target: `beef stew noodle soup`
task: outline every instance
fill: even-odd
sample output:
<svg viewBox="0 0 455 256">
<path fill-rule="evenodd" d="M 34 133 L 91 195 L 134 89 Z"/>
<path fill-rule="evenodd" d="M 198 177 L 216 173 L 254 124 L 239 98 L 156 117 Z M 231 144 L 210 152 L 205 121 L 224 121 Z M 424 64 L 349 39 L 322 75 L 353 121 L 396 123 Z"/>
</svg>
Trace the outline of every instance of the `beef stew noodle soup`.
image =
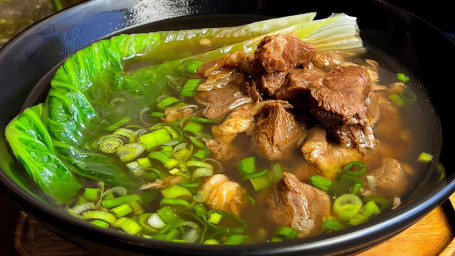
<svg viewBox="0 0 455 256">
<path fill-rule="evenodd" d="M 143 59 L 125 65 L 123 75 L 107 69 L 79 94 L 71 83 L 77 80 L 84 81 L 89 73 L 80 72 L 75 77 L 58 71 L 51 84 L 51 90 L 45 103 L 29 109 L 11 123 L 6 135 L 14 152 L 31 174 L 35 170 L 14 145 L 15 129 L 28 122 L 45 135 L 36 136 L 42 143 L 37 146 L 56 170 L 65 174 L 64 182 L 47 186 L 54 179 L 33 178 L 41 188 L 58 202 L 65 205 L 69 213 L 102 228 L 108 228 L 147 238 L 183 243 L 236 244 L 259 242 L 275 242 L 333 232 L 361 224 L 382 213 L 396 209 L 407 191 L 411 190 L 422 163 L 431 161 L 425 138 L 427 131 L 423 124 L 422 99 L 409 76 L 385 55 L 342 48 L 326 50 L 299 38 L 299 30 L 261 36 L 251 52 L 235 51 L 212 58 L 186 58 L 182 61 L 170 60 L 159 65 L 152 65 Z M 95 55 L 77 55 L 87 66 L 95 67 L 91 60 Z M 214 48 L 215 41 L 204 38 L 197 41 L 198 45 Z M 46 141 L 52 141 L 52 151 L 48 151 Z M 32 117 L 48 121 L 28 121 Z"/>
</svg>

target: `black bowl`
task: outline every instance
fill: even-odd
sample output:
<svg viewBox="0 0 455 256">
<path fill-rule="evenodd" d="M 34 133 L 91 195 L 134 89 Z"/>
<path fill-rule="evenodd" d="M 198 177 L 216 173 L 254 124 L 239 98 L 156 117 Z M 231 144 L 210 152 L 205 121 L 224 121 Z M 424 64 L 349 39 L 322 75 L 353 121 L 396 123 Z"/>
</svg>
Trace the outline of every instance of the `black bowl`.
<svg viewBox="0 0 455 256">
<path fill-rule="evenodd" d="M 334 1 L 323 0 L 310 2 L 294 1 L 250 0 L 220 0 L 216 1 L 198 0 L 179 1 L 163 0 L 134 0 L 126 1 L 92 0 L 58 13 L 34 25 L 9 42 L 0 52 L 0 110 L 0 134 L 4 134 L 5 127 L 24 107 L 43 100 L 49 80 L 58 65 L 76 51 L 95 41 L 124 32 L 133 33 L 172 29 L 235 25 L 266 18 L 316 11 L 320 17 L 326 17 L 333 12 L 341 12 L 357 17 L 362 37 L 367 43 L 367 47 L 385 52 L 407 67 L 412 74 L 423 84 L 422 91 L 428 97 L 427 112 L 435 160 L 418 180 L 413 191 L 407 195 L 402 205 L 396 210 L 377 217 L 371 221 L 343 231 L 308 238 L 275 243 L 223 246 L 207 246 L 153 241 L 107 230 L 102 230 L 70 216 L 38 189 L 30 180 L 23 169 L 11 155 L 4 137 L 0 136 L 0 185 L 12 201 L 30 215 L 48 225 L 51 229 L 74 242 L 96 252 L 120 255 L 130 254 L 230 255 L 344 255 L 364 250 L 393 236 L 408 227 L 444 201 L 455 189 L 455 163 L 450 158 L 455 152 L 452 148 L 454 137 L 451 133 L 455 128 L 451 119 L 450 103 L 453 99 L 451 94 L 447 92 L 451 75 L 455 67 L 455 44 L 434 27 L 408 12 L 381 1 L 366 0 Z M 441 172 L 440 163 L 445 167 L 447 173 Z M 27 187 L 28 191 L 22 189 L 20 185 Z"/>
</svg>

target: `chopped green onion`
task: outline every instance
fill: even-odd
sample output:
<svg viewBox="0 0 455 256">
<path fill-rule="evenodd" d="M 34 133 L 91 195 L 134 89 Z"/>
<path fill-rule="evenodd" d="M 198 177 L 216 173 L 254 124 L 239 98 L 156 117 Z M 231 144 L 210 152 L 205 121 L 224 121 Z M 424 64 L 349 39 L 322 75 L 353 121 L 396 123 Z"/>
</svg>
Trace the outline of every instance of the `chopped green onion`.
<svg viewBox="0 0 455 256">
<path fill-rule="evenodd" d="M 150 180 L 163 179 L 163 175 L 160 170 L 159 170 L 155 168 L 149 168 L 144 170 L 145 172 L 144 177 Z"/>
<path fill-rule="evenodd" d="M 144 213 L 146 214 L 141 214 L 138 218 L 138 223 L 142 228 L 142 232 L 146 233 L 150 235 L 157 233 L 159 231 L 156 229 L 151 227 L 148 223 L 149 218 L 151 217 L 152 213 Z"/>
<path fill-rule="evenodd" d="M 190 207 L 190 205 L 187 201 L 183 199 L 173 198 L 162 198 L 159 205 L 160 207 L 167 206 L 179 206 Z"/>
<path fill-rule="evenodd" d="M 248 157 L 241 160 L 237 163 L 237 166 L 242 177 L 246 177 L 249 174 L 256 172 L 256 161 L 255 157 Z"/>
<path fill-rule="evenodd" d="M 180 93 L 181 96 L 188 97 L 194 97 L 196 94 L 196 90 L 199 85 L 201 82 L 201 80 L 199 79 L 188 79 L 188 81 L 184 84 Z"/>
<path fill-rule="evenodd" d="M 392 94 L 388 96 L 388 98 L 392 103 L 398 107 L 401 107 L 405 105 L 405 103 L 403 99 L 400 95 L 396 94 Z"/>
<path fill-rule="evenodd" d="M 214 213 L 211 213 L 209 218 L 208 221 L 209 222 L 213 224 L 217 224 L 221 221 L 222 217 L 222 215 L 216 212 L 212 212 Z"/>
<path fill-rule="evenodd" d="M 160 162 L 164 164 L 169 161 L 170 158 L 164 153 L 160 151 L 153 151 L 147 156 L 150 157 L 152 159 L 158 160 Z"/>
<path fill-rule="evenodd" d="M 276 163 L 272 165 L 271 169 L 269 174 L 272 180 L 278 180 L 282 178 L 283 178 L 283 169 L 280 163 Z"/>
<path fill-rule="evenodd" d="M 154 117 L 159 118 L 164 116 L 165 114 L 162 112 L 153 112 L 149 115 L 152 117 Z"/>
<path fill-rule="evenodd" d="M 94 202 L 98 200 L 98 189 L 96 188 L 85 188 L 84 192 L 82 196 L 88 201 L 90 202 Z"/>
<path fill-rule="evenodd" d="M 81 214 L 83 215 L 81 215 L 83 219 L 97 219 L 102 220 L 113 225 L 117 220 L 117 218 L 112 214 L 107 212 L 101 211 L 92 210 L 94 211 L 89 210 L 91 211 L 86 211 Z"/>
<path fill-rule="evenodd" d="M 190 121 L 184 126 L 183 131 L 190 132 L 191 132 L 195 134 L 203 132 L 204 126 L 196 122 Z"/>
<path fill-rule="evenodd" d="M 147 221 L 149 226 L 155 229 L 161 229 L 166 225 L 157 213 L 153 213 L 148 219 Z"/>
<path fill-rule="evenodd" d="M 161 152 L 162 152 L 168 156 L 169 157 L 171 157 L 173 154 L 174 148 L 172 146 L 166 145 L 162 145 L 161 148 Z"/>
<path fill-rule="evenodd" d="M 265 175 L 269 175 L 269 170 L 265 169 L 258 171 L 247 175 L 243 177 L 246 179 L 252 179 Z M 271 179 L 271 176 L 269 176 L 269 179 Z"/>
<path fill-rule="evenodd" d="M 52 0 L 52 1 L 55 11 L 59 11 L 63 9 L 63 7 L 60 1 L 61 0 Z"/>
<path fill-rule="evenodd" d="M 409 76 L 408 78 L 405 74 L 401 73 L 397 73 L 397 79 L 402 82 L 405 83 L 409 81 Z"/>
<path fill-rule="evenodd" d="M 107 229 L 110 226 L 109 223 L 106 222 L 102 220 L 97 219 L 90 222 L 90 223 L 101 228 Z"/>
<path fill-rule="evenodd" d="M 113 196 L 114 193 L 120 196 L 125 196 L 127 193 L 127 189 L 125 187 L 115 186 L 117 187 L 113 187 L 103 192 L 102 193 L 101 199 L 111 199 L 115 198 Z M 112 198 L 108 198 L 108 196 L 112 196 Z"/>
<path fill-rule="evenodd" d="M 220 121 L 213 119 L 209 119 L 201 117 L 191 116 L 189 118 L 190 121 L 201 123 L 217 123 Z"/>
<path fill-rule="evenodd" d="M 142 169 L 151 168 L 152 166 L 150 160 L 146 157 L 142 158 L 137 159 L 137 161 L 139 165 Z"/>
<path fill-rule="evenodd" d="M 425 152 L 421 152 L 418 156 L 417 161 L 421 163 L 431 162 L 433 159 L 433 155 Z"/>
<path fill-rule="evenodd" d="M 207 158 L 210 154 L 210 150 L 204 150 L 200 149 L 196 151 L 197 152 L 193 154 L 193 157 L 197 158 L 202 160 L 203 159 Z"/>
<path fill-rule="evenodd" d="M 277 228 L 274 233 L 274 236 L 277 237 L 284 239 L 291 239 L 295 238 L 298 234 L 299 232 L 298 230 L 291 227 L 282 226 Z"/>
<path fill-rule="evenodd" d="M 200 167 L 200 168 L 195 169 L 192 174 L 192 179 L 193 181 L 197 179 L 197 178 L 204 177 L 209 177 L 213 175 L 213 169 L 209 168 Z"/>
<path fill-rule="evenodd" d="M 144 171 L 140 164 L 139 165 L 138 161 L 135 161 L 131 162 L 126 164 L 126 165 L 128 169 L 132 172 L 134 176 L 139 177 L 144 175 Z"/>
<path fill-rule="evenodd" d="M 224 243 L 224 244 L 228 244 L 233 245 L 245 243 L 243 242 L 249 237 L 245 235 L 231 234 L 228 238 Z"/>
<path fill-rule="evenodd" d="M 158 215 L 163 222 L 167 224 L 170 224 L 180 219 L 179 218 L 175 213 L 174 213 L 170 207 L 163 207 L 159 209 L 158 208 L 157 213 Z"/>
<path fill-rule="evenodd" d="M 203 150 L 208 150 L 204 143 L 200 139 L 190 136 L 188 136 L 188 138 L 193 145 Z"/>
<path fill-rule="evenodd" d="M 362 188 L 362 184 L 358 183 L 355 183 L 350 192 L 352 194 L 353 194 L 357 195 L 361 188 Z"/>
<path fill-rule="evenodd" d="M 207 196 L 205 192 L 201 190 L 198 190 L 197 194 L 194 197 L 193 195 L 193 200 L 199 203 L 203 203 L 206 200 Z"/>
<path fill-rule="evenodd" d="M 183 242 L 188 242 L 193 243 L 197 241 L 199 237 L 199 232 L 198 228 L 192 228 L 186 232 L 182 235 Z M 173 241 L 175 241 L 174 239 Z"/>
<path fill-rule="evenodd" d="M 267 173 L 261 176 L 252 178 L 250 180 L 251 184 L 252 184 L 255 191 L 259 191 L 272 185 L 272 182 L 268 174 L 268 170 Z"/>
<path fill-rule="evenodd" d="M 321 176 L 317 175 L 312 175 L 309 180 L 311 185 L 323 191 L 327 192 L 332 183 L 332 181 L 331 180 Z"/>
<path fill-rule="evenodd" d="M 325 232 L 329 232 L 341 230 L 345 228 L 345 225 L 336 220 L 332 220 L 327 220 L 323 221 L 322 226 L 322 230 Z"/>
<path fill-rule="evenodd" d="M 199 204 L 193 207 L 193 208 L 196 214 L 196 215 L 201 217 L 206 215 L 207 212 L 203 204 Z"/>
<path fill-rule="evenodd" d="M 139 201 L 137 200 L 132 201 L 128 202 L 129 205 L 132 209 L 134 214 L 136 215 L 140 215 L 144 213 L 144 210 L 141 205 Z"/>
<path fill-rule="evenodd" d="M 370 200 L 375 202 L 378 207 L 383 210 L 389 207 L 390 203 L 390 201 L 383 197 L 374 196 L 372 197 L 368 197 L 367 200 Z"/>
<path fill-rule="evenodd" d="M 100 150 L 105 153 L 114 153 L 124 144 L 122 139 L 119 137 L 115 135 L 108 135 L 100 138 L 100 139 L 98 142 Z"/>
<path fill-rule="evenodd" d="M 367 218 L 369 218 L 373 215 L 379 214 L 380 213 L 380 209 L 379 208 L 374 201 L 368 201 L 363 207 L 363 208 L 360 213 L 363 216 Z"/>
<path fill-rule="evenodd" d="M 187 167 L 199 167 L 204 168 L 213 169 L 213 166 L 208 163 L 200 161 L 193 160 L 195 161 L 187 161 L 186 164 Z"/>
<path fill-rule="evenodd" d="M 352 161 L 350 162 L 344 166 L 343 170 L 345 174 L 346 175 L 351 176 L 355 178 L 360 178 L 365 174 L 366 170 L 366 166 L 363 162 L 357 161 Z"/>
<path fill-rule="evenodd" d="M 363 186 L 363 182 L 358 179 L 351 176 L 345 175 L 340 175 L 338 179 L 336 181 L 332 181 L 332 183 L 330 187 L 329 188 L 329 192 L 332 194 L 336 195 L 340 195 L 348 193 L 353 193 L 355 190 L 360 189 L 358 186 L 362 187 Z"/>
<path fill-rule="evenodd" d="M 191 74 L 196 74 L 197 70 L 200 65 L 204 63 L 203 61 L 196 60 L 195 59 L 192 63 L 187 66 L 186 71 Z"/>
<path fill-rule="evenodd" d="M 128 138 L 130 143 L 135 142 L 135 141 L 137 137 L 137 133 L 134 131 L 130 129 L 126 128 L 118 128 L 113 134 L 115 135 L 122 136 L 126 138 Z"/>
<path fill-rule="evenodd" d="M 174 240 L 177 235 L 179 234 L 179 230 L 175 229 L 173 229 L 167 233 L 164 239 L 166 241 L 170 241 Z"/>
<path fill-rule="evenodd" d="M 121 228 L 124 231 L 129 234 L 135 235 L 136 234 L 142 229 L 140 225 L 138 223 L 131 219 L 126 217 L 123 217 L 119 219 L 113 224 L 113 226 Z"/>
<path fill-rule="evenodd" d="M 353 194 L 345 194 L 340 196 L 339 196 L 335 201 L 333 205 L 333 210 L 336 215 L 342 220 L 346 221 L 350 219 L 360 212 L 362 206 L 362 202 L 360 198 L 357 196 Z"/>
<path fill-rule="evenodd" d="M 161 190 L 161 194 L 162 194 L 164 198 L 180 198 L 188 200 L 191 200 L 193 196 L 191 192 L 187 189 L 178 185 L 174 185 L 172 186 Z"/>
<path fill-rule="evenodd" d="M 348 224 L 353 226 L 358 225 L 368 220 L 367 219 L 365 216 L 364 216 L 360 214 L 357 214 L 354 216 L 350 219 L 349 218 Z"/>
<path fill-rule="evenodd" d="M 94 203 L 92 202 L 87 202 L 85 203 L 79 204 L 75 206 L 72 208 L 68 209 L 69 212 L 76 215 L 80 215 L 82 213 L 86 211 L 95 209 L 96 207 Z"/>
<path fill-rule="evenodd" d="M 202 215 L 197 215 L 201 217 L 209 227 L 213 229 L 218 231 L 223 232 L 226 234 L 240 234 L 246 231 L 247 229 L 247 225 L 245 221 L 241 219 L 231 212 L 227 211 L 220 210 L 214 209 L 208 211 L 204 213 L 202 213 L 202 208 L 197 210 L 201 211 Z M 211 215 L 211 214 L 215 212 L 221 214 L 224 221 L 222 222 L 228 226 L 226 226 L 216 225 L 212 223 L 209 222 L 208 219 Z"/>
<path fill-rule="evenodd" d="M 110 208 L 115 207 L 128 202 L 136 200 L 140 200 L 140 197 L 136 194 L 130 194 L 132 195 L 128 195 L 117 197 L 113 199 L 109 199 L 103 200 L 101 201 L 101 205 L 106 208 Z"/>
<path fill-rule="evenodd" d="M 180 101 L 174 97 L 166 97 L 166 98 L 159 102 L 158 101 L 157 107 L 163 109 L 168 107 Z"/>
<path fill-rule="evenodd" d="M 143 143 L 147 149 L 148 150 L 166 143 L 171 141 L 172 140 L 171 136 L 169 132 L 166 128 L 160 128 L 149 133 L 142 135 L 138 138 L 138 141 Z"/>
<path fill-rule="evenodd" d="M 218 240 L 213 239 L 208 239 L 203 242 L 203 243 L 209 245 L 215 245 L 220 243 L 217 241 Z"/>
<path fill-rule="evenodd" d="M 161 127 L 165 129 L 169 132 L 169 133 L 172 139 L 178 139 L 181 135 L 176 129 L 168 125 Z"/>
<path fill-rule="evenodd" d="M 119 218 L 127 215 L 133 212 L 133 209 L 129 206 L 131 205 L 125 204 L 121 204 L 123 205 L 120 205 L 109 210 L 113 213 Z"/>
<path fill-rule="evenodd" d="M 130 117 L 125 117 L 116 122 L 112 124 L 105 128 L 104 129 L 105 131 L 109 131 L 111 132 L 117 129 L 121 126 L 129 122 L 130 121 Z"/>
<path fill-rule="evenodd" d="M 414 103 L 416 101 L 417 97 L 414 92 L 407 88 L 404 88 L 400 93 L 400 95 L 406 104 L 409 104 L 407 105 Z"/>
<path fill-rule="evenodd" d="M 129 162 L 134 160 L 135 159 L 145 151 L 145 146 L 141 143 L 131 143 L 122 146 L 116 151 L 117 155 L 123 163 L 124 162 Z"/>
</svg>

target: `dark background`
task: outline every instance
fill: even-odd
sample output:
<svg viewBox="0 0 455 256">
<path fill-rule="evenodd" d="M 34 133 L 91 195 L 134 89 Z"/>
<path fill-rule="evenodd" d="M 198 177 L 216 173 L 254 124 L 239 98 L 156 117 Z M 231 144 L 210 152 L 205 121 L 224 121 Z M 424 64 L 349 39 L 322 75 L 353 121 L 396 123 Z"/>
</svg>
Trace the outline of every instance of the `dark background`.
<svg viewBox="0 0 455 256">
<path fill-rule="evenodd" d="M 429 0 L 431 1 L 423 0 L 387 0 L 384 2 L 388 2 L 394 5 L 402 8 L 416 15 L 425 20 L 436 27 L 442 31 L 453 40 L 455 40 L 455 16 L 453 10 L 453 1 L 449 0 Z"/>
</svg>

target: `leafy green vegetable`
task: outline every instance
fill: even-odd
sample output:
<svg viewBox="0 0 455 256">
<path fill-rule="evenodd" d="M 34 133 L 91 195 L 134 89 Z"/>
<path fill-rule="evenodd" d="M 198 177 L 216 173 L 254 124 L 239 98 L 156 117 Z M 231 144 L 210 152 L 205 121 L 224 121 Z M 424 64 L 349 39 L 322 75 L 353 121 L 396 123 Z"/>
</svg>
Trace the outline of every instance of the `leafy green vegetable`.
<svg viewBox="0 0 455 256">
<path fill-rule="evenodd" d="M 47 130 L 41 121 L 42 103 L 27 109 L 10 123 L 6 129 L 5 134 L 14 153 L 17 158 L 23 165 L 30 176 L 39 187 L 47 194 L 54 198 L 57 202 L 62 203 L 68 202 L 76 193 L 81 187 L 76 178 L 65 164 L 56 154 L 53 147 L 53 142 Z"/>
</svg>

